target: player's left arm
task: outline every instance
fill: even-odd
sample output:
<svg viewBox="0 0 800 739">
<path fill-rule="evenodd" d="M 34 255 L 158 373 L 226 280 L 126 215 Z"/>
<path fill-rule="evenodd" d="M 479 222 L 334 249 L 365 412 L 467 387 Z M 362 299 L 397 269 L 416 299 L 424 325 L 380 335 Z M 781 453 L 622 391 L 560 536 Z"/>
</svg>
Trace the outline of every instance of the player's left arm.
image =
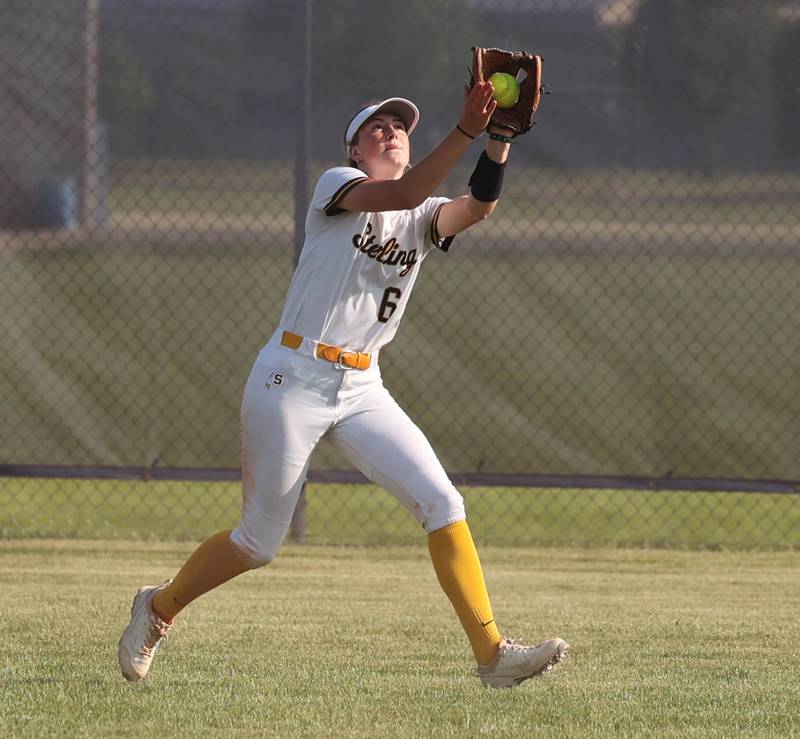
<svg viewBox="0 0 800 739">
<path fill-rule="evenodd" d="M 486 218 L 493 212 L 499 200 L 483 201 L 475 198 L 472 191 L 447 203 L 441 207 L 437 223 L 437 231 L 442 238 L 457 234 Z M 503 165 L 507 162 L 511 144 L 488 138 L 485 150 L 486 156 L 493 162 Z M 490 127 L 490 131 L 494 130 L 498 133 L 507 134 L 507 130 Z"/>
</svg>

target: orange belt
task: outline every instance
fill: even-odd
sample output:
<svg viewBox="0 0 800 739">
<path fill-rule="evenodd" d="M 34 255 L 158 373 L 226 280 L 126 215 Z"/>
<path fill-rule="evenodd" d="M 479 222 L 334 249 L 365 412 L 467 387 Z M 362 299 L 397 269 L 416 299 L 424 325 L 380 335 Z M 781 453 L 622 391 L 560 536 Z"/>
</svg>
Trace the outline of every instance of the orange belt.
<svg viewBox="0 0 800 739">
<path fill-rule="evenodd" d="M 365 370 L 369 368 L 371 363 L 371 354 L 348 351 L 335 346 L 317 342 L 316 351 L 317 358 L 321 358 L 333 363 L 342 368 L 348 368 Z M 304 339 L 299 335 L 283 330 L 281 341 L 283 346 L 296 350 L 300 347 Z"/>
</svg>

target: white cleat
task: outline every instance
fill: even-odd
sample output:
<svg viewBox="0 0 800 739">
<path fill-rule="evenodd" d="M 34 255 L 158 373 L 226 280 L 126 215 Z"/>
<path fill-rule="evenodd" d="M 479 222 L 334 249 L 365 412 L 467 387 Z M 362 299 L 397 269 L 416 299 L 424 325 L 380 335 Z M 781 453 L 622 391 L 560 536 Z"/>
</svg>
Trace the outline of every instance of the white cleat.
<svg viewBox="0 0 800 739">
<path fill-rule="evenodd" d="M 495 688 L 511 688 L 526 680 L 550 670 L 557 664 L 563 660 L 570 646 L 567 642 L 559 638 L 550 639 L 542 642 L 535 646 L 525 646 L 515 641 L 504 638 L 499 645 L 498 653 L 492 664 L 475 668 L 474 674 L 480 678 L 484 686 Z"/>
<path fill-rule="evenodd" d="M 158 646 L 167 635 L 172 625 L 164 621 L 153 612 L 151 603 L 155 594 L 166 587 L 170 580 L 159 586 L 142 586 L 136 593 L 131 610 L 131 620 L 120 638 L 118 649 L 118 661 L 124 677 L 130 681 L 138 681 L 146 678 Z"/>
</svg>

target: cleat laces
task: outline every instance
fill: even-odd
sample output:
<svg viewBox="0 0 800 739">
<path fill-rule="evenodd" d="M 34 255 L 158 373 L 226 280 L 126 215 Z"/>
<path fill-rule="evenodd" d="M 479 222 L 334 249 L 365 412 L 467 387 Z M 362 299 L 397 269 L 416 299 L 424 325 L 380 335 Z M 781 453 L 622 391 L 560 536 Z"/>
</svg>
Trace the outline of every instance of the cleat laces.
<svg viewBox="0 0 800 739">
<path fill-rule="evenodd" d="M 162 640 L 168 637 L 169 625 L 155 615 L 152 619 L 145 639 L 140 650 L 140 654 L 144 657 L 151 657 Z"/>
</svg>

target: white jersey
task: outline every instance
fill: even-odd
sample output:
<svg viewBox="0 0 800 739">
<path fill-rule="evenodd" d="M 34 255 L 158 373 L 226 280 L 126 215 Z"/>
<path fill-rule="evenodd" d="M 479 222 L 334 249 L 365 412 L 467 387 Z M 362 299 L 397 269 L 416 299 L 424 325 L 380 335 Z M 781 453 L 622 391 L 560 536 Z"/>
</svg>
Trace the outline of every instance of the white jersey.
<svg viewBox="0 0 800 739">
<path fill-rule="evenodd" d="M 450 199 L 442 197 L 430 198 L 413 210 L 366 213 L 345 211 L 337 205 L 353 187 L 368 177 L 360 170 L 349 167 L 336 167 L 326 171 L 317 183 L 306 219 L 306 236 L 299 262 L 292 279 L 281 319 L 280 328 L 313 340 L 360 352 L 374 352 L 391 340 L 396 332 L 424 258 L 435 246 L 446 251 L 453 238 L 441 239 L 436 227 L 440 207 Z"/>
</svg>

